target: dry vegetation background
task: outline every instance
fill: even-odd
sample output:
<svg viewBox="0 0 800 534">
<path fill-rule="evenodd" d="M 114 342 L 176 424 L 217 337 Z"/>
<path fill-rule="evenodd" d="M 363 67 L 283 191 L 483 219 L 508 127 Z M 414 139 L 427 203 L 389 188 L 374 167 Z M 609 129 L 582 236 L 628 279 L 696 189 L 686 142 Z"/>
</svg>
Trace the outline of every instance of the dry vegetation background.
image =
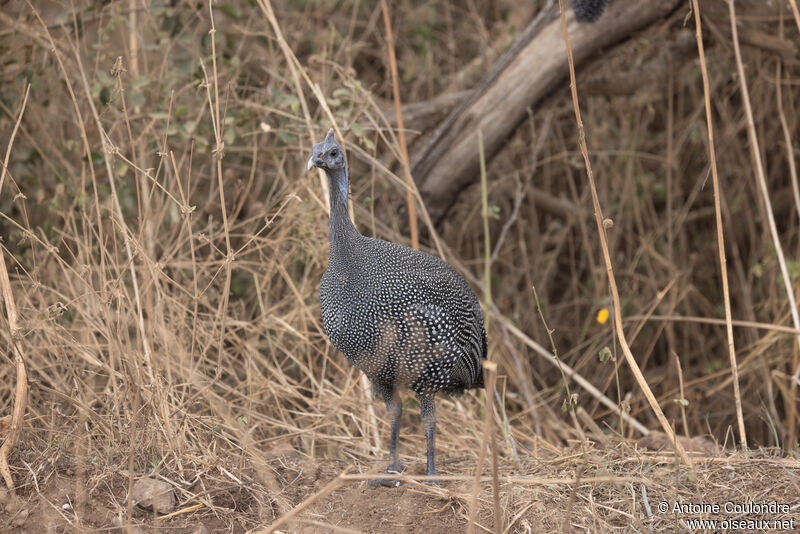
<svg viewBox="0 0 800 534">
<path fill-rule="evenodd" d="M 17 494 L 0 493 L 0 530 L 234 532 L 265 528 L 307 498 L 317 496 L 286 531 L 456 531 L 464 528 L 473 486 L 464 480 L 446 481 L 447 497 L 418 493 L 411 487 L 378 490 L 336 476 L 383 469 L 388 431 L 383 405 L 371 403 L 356 371 L 329 344 L 320 326 L 318 284 L 327 262 L 326 194 L 319 176 L 304 171 L 310 148 L 335 121 L 348 144 L 354 217 L 363 234 L 409 243 L 381 3 L 363 0 L 245 1 L 145 1 L 77 2 L 10 0 L 0 12 L 0 133 L 5 164 L 0 185 L 0 238 L 19 320 L 14 332 L 2 313 L 0 387 L 4 415 L 11 413 L 16 379 L 12 343 L 20 341 L 28 369 L 30 390 L 24 427 L 9 460 Z M 612 224 L 607 230 L 628 341 L 646 378 L 673 426 L 707 458 L 690 473 L 670 449 L 648 453 L 640 431 L 616 414 L 620 409 L 649 430 L 660 428 L 615 343 L 612 321 L 598 323 L 598 312 L 612 306 L 567 80 L 534 108 L 487 166 L 491 266 L 490 357 L 499 364 L 498 391 L 505 407 L 497 416 L 501 476 L 548 478 L 549 484 L 501 479 L 502 520 L 510 531 L 671 531 L 685 529 L 684 517 L 647 513 L 640 489 L 646 485 L 650 501 L 784 500 L 798 512 L 798 339 L 750 148 L 726 1 L 701 0 L 735 341 L 748 452 L 739 447 L 717 245 L 702 82 L 690 3 L 615 48 L 600 50 L 578 68 L 577 86 L 600 203 Z M 390 3 L 410 155 L 495 62 L 545 1 L 394 1 Z M 793 291 L 800 287 L 800 197 L 795 165 L 800 145 L 800 40 L 789 2 L 736 1 L 742 56 L 771 206 Z M 435 226 L 448 258 L 483 296 L 484 244 L 480 182 L 476 178 Z M 443 474 L 471 476 L 480 450 L 484 397 L 473 394 L 439 401 L 438 450 Z M 133 507 L 126 495 L 136 478 L 164 479 L 174 487 L 179 513 L 168 518 Z M 424 441 L 414 398 L 407 397 L 400 447 L 413 475 L 424 471 Z M 564 409 L 567 395 L 534 299 L 534 285 L 561 360 L 600 391 L 594 395 L 570 379 L 577 406 L 576 424 Z M 493 508 L 490 483 L 479 494 L 478 522 L 491 529 Z M 434 252 L 431 229 L 421 222 L 421 246 Z M 290 64 L 281 37 L 298 59 Z M 588 484 L 575 477 L 602 477 Z"/>
</svg>

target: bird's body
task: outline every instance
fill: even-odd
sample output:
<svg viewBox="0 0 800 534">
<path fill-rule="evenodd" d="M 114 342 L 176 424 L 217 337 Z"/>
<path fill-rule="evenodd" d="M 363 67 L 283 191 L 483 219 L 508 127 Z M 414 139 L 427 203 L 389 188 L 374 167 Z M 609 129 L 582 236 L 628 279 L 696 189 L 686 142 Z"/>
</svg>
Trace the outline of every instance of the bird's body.
<svg viewBox="0 0 800 534">
<path fill-rule="evenodd" d="M 373 384 L 403 386 L 420 395 L 442 391 L 459 392 L 469 388 L 482 386 L 481 358 L 486 352 L 486 340 L 480 308 L 476 298 L 463 278 L 446 263 L 435 256 L 387 241 L 364 237 L 359 234 L 353 241 L 345 260 L 332 253 L 328 269 L 322 278 L 320 291 L 323 327 L 334 346 L 366 374 Z"/>
<path fill-rule="evenodd" d="M 435 406 L 433 399 L 436 392 L 460 393 L 466 389 L 483 387 L 482 361 L 487 355 L 487 342 L 482 312 L 476 296 L 462 276 L 444 261 L 432 255 L 397 244 L 360 235 L 350 220 L 347 209 L 348 170 L 342 150 L 331 133 L 315 147 L 308 165 L 323 168 L 328 176 L 331 202 L 330 236 L 331 248 L 328 268 L 322 277 L 320 295 L 323 328 L 333 344 L 338 349 L 369 378 L 376 392 L 383 397 L 390 415 L 392 430 L 390 443 L 391 471 L 402 471 L 396 453 L 396 445 L 401 411 L 399 389 L 408 388 L 419 396 L 428 445 L 428 475 L 435 474 L 434 461 Z"/>
</svg>

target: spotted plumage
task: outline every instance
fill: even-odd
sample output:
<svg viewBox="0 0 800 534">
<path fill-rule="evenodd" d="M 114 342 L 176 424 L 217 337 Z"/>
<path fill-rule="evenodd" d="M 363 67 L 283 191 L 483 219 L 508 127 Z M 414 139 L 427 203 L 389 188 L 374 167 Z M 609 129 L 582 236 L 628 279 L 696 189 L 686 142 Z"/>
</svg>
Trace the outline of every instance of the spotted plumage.
<svg viewBox="0 0 800 534">
<path fill-rule="evenodd" d="M 330 187 L 330 255 L 328 268 L 322 277 L 320 295 L 323 328 L 333 344 L 353 364 L 363 371 L 386 403 L 391 422 L 390 471 L 401 471 L 402 467 L 397 459 L 396 446 L 401 409 L 398 392 L 404 386 L 419 396 L 428 449 L 428 475 L 435 474 L 434 456 L 435 408 L 433 398 L 436 392 L 460 393 L 467 389 L 483 387 L 482 361 L 487 355 L 487 342 L 482 312 L 476 296 L 463 277 L 444 261 L 432 255 L 397 244 L 360 235 L 350 220 L 347 207 L 348 169 L 342 149 L 330 131 L 323 141 L 314 146 L 309 165 L 325 169 Z"/>
</svg>

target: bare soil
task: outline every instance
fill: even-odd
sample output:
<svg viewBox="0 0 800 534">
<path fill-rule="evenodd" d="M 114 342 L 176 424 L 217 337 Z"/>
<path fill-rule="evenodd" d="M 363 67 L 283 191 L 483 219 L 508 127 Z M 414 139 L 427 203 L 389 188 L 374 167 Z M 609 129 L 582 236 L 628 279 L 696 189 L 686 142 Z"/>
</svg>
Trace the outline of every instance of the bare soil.
<svg viewBox="0 0 800 534">
<path fill-rule="evenodd" d="M 675 459 L 657 452 L 645 452 L 624 445 L 609 449 L 574 450 L 571 454 L 521 462 L 518 466 L 502 463 L 499 486 L 503 525 L 510 532 L 588 531 L 597 532 L 667 532 L 686 531 L 686 520 L 709 518 L 785 520 L 800 528 L 800 509 L 796 500 L 800 489 L 800 461 L 773 457 L 766 451 L 753 451 L 746 455 L 707 457 L 698 460 L 694 474 L 676 464 Z M 324 488 L 344 472 L 378 471 L 384 462 L 362 465 L 343 459 L 309 459 L 292 452 L 268 462 L 279 485 L 277 494 L 267 491 L 254 471 L 228 472 L 228 478 L 240 476 L 244 484 L 226 484 L 199 472 L 194 486 L 176 489 L 181 504 L 166 518 L 135 506 L 130 532 L 169 532 L 193 534 L 220 532 L 263 532 L 280 516 L 281 506 L 290 509 L 309 501 L 295 519 L 278 527 L 279 532 L 451 533 L 465 531 L 473 486 L 472 480 L 444 481 L 441 495 L 409 481 L 395 488 L 372 487 L 365 481 L 348 481 L 327 496 Z M 16 497 L 1 492 L 0 521 L 4 532 L 123 532 L 128 478 L 120 473 L 95 471 L 83 473 L 70 468 L 55 470 L 35 486 L 30 475 Z M 660 513 L 658 503 L 675 504 L 774 503 L 790 505 L 790 513 Z M 479 491 L 477 521 L 488 531 L 492 530 L 493 515 L 492 484 L 484 481 Z M 441 474 L 471 477 L 472 464 L 464 458 L 445 458 Z M 425 471 L 422 458 L 411 459 L 407 475 L 411 478 Z M 648 516 L 642 485 L 651 512 Z"/>
</svg>

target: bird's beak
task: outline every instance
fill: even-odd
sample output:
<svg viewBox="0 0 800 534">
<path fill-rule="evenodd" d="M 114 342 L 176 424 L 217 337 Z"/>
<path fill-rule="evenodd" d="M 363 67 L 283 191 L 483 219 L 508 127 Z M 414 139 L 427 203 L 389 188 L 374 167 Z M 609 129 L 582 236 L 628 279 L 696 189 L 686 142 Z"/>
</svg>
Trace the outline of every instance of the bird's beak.
<svg viewBox="0 0 800 534">
<path fill-rule="evenodd" d="M 307 165 L 307 170 L 311 170 L 315 165 L 314 163 L 314 159 L 313 154 L 309 159 Z"/>
</svg>

